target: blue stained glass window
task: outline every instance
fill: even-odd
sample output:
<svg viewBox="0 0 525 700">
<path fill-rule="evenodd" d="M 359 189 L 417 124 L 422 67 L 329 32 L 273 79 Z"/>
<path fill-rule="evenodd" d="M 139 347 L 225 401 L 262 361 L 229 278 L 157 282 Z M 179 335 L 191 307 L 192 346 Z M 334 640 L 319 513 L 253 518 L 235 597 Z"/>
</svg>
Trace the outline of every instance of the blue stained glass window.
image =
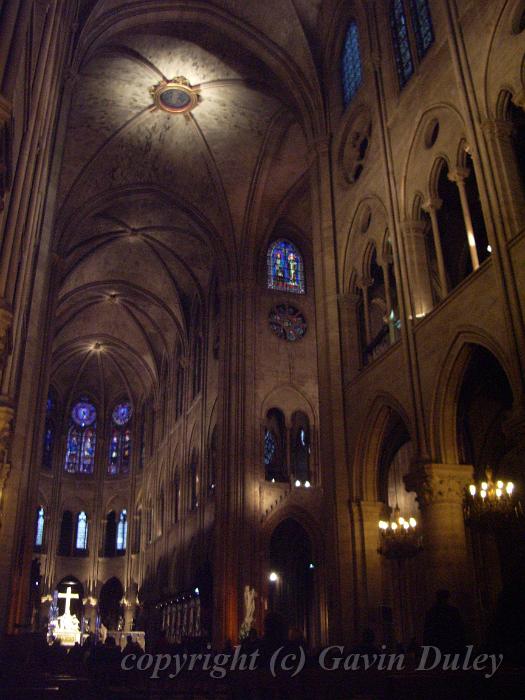
<svg viewBox="0 0 525 700">
<path fill-rule="evenodd" d="M 410 0 L 412 19 L 416 41 L 417 52 L 419 59 L 423 58 L 434 41 L 434 34 L 431 15 L 428 3 L 428 0 Z"/>
<path fill-rule="evenodd" d="M 79 455 L 82 438 L 82 431 L 74 424 L 70 429 L 68 434 L 65 466 L 66 472 L 75 473 L 78 471 Z"/>
<path fill-rule="evenodd" d="M 131 431 L 129 427 L 126 427 L 130 420 L 132 413 L 132 408 L 130 404 L 126 402 L 116 406 L 112 414 L 113 425 L 112 423 L 109 451 L 108 474 L 114 476 L 120 474 L 126 474 L 129 470 L 131 455 Z"/>
<path fill-rule="evenodd" d="M 43 543 L 44 525 L 45 520 L 44 515 L 44 508 L 41 506 L 37 511 L 36 531 L 35 538 L 35 547 L 42 547 Z"/>
<path fill-rule="evenodd" d="M 265 433 L 264 444 L 264 460 L 265 466 L 269 466 L 272 462 L 275 456 L 277 449 L 277 445 L 276 438 L 273 432 L 267 429 Z"/>
<path fill-rule="evenodd" d="M 94 470 L 94 465 L 96 442 L 96 409 L 92 404 L 84 400 L 80 400 L 73 408 L 71 414 L 70 428 L 68 432 L 65 465 L 65 471 L 72 473 L 77 473 L 92 474 Z"/>
<path fill-rule="evenodd" d="M 267 256 L 268 288 L 283 291 L 304 294 L 305 288 L 303 262 L 302 257 L 297 248 L 293 243 L 285 240 L 278 240 L 270 245 Z"/>
<path fill-rule="evenodd" d="M 345 37 L 341 59 L 341 69 L 344 105 L 346 108 L 357 92 L 362 82 L 362 67 L 359 42 L 359 34 L 356 22 L 352 21 L 349 25 Z"/>
<path fill-rule="evenodd" d="M 117 425 L 122 426 L 128 423 L 131 417 L 132 412 L 132 408 L 130 404 L 126 402 L 117 405 L 114 410 L 112 416 L 113 420 Z"/>
<path fill-rule="evenodd" d="M 77 519 L 76 543 L 75 548 L 78 550 L 86 550 L 88 541 L 88 522 L 86 513 L 83 511 L 78 514 Z"/>
<path fill-rule="evenodd" d="M 91 403 L 84 401 L 80 401 L 72 408 L 72 420 L 78 425 L 83 428 L 92 425 L 96 419 L 96 411 L 94 407 Z"/>
<path fill-rule="evenodd" d="M 126 509 L 121 511 L 117 527 L 116 546 L 117 551 L 123 551 L 126 549 L 127 539 L 127 513 Z"/>
<path fill-rule="evenodd" d="M 390 18 L 396 65 L 400 86 L 404 87 L 414 72 L 414 67 L 408 32 L 407 20 L 402 0 L 392 0 Z"/>
</svg>

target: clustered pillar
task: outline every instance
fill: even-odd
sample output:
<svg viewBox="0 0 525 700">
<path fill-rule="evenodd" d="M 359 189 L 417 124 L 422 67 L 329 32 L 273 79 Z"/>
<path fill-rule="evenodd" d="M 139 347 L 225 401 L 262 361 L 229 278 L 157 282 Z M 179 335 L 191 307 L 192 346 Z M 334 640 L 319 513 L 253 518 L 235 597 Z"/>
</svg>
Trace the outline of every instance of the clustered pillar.
<svg viewBox="0 0 525 700">
<path fill-rule="evenodd" d="M 466 487 L 472 479 L 473 468 L 469 465 L 457 465 L 429 463 L 404 477 L 408 489 L 416 492 L 421 512 L 423 543 L 427 577 L 427 591 L 430 598 L 438 589 L 446 589 L 450 591 L 455 601 L 469 618 L 471 612 L 472 590 L 471 573 L 464 521 L 463 501 Z"/>
</svg>

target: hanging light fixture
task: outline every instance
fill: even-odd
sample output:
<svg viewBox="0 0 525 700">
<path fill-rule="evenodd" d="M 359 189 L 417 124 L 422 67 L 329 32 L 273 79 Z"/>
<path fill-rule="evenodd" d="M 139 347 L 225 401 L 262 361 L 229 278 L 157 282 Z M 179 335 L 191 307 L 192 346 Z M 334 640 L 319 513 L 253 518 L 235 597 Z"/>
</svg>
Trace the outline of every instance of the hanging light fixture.
<svg viewBox="0 0 525 700">
<path fill-rule="evenodd" d="M 469 485 L 465 495 L 464 508 L 466 522 L 493 527 L 503 520 L 511 518 L 520 518 L 524 516 L 523 506 L 512 481 L 493 480 L 493 471 L 488 467 L 485 472 L 486 478 L 477 484 L 473 483 Z"/>
<path fill-rule="evenodd" d="M 379 528 L 381 541 L 378 552 L 387 559 L 400 561 L 416 556 L 418 552 L 422 550 L 421 537 L 417 528 L 417 520 L 413 517 L 406 518 L 401 516 L 398 503 L 397 486 L 398 481 L 397 464 L 395 460 L 393 464 L 394 474 L 395 507 L 392 515 L 392 519 L 388 521 L 380 520 L 378 524 Z"/>
<path fill-rule="evenodd" d="M 411 517 L 407 519 L 401 516 L 397 504 L 393 514 L 393 519 L 390 521 L 379 520 L 379 526 L 381 542 L 378 552 L 386 558 L 398 560 L 412 558 L 422 549 L 421 541 L 421 537 L 417 529 L 417 522 L 415 518 Z"/>
</svg>

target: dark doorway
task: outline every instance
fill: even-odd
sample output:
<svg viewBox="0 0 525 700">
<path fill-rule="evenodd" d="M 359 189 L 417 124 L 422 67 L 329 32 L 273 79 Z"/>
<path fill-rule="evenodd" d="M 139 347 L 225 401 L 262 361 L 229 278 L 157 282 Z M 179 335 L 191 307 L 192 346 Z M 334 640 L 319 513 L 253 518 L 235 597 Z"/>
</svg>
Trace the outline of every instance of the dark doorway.
<svg viewBox="0 0 525 700">
<path fill-rule="evenodd" d="M 108 579 L 101 589 L 99 603 L 99 609 L 102 622 L 108 630 L 117 630 L 119 619 L 122 614 L 122 610 L 121 601 L 124 593 L 123 586 L 116 577 Z"/>
<path fill-rule="evenodd" d="M 460 457 L 462 462 L 473 465 L 476 482 L 486 478 L 486 470 L 491 469 L 494 480 L 513 481 L 520 487 L 523 482 L 522 449 L 517 438 L 507 429 L 507 422 L 513 407 L 513 391 L 506 374 L 496 357 L 483 347 L 472 346 L 469 362 L 463 378 L 458 405 L 457 422 Z M 502 624 L 507 625 L 520 619 L 518 612 L 525 610 L 525 524 L 522 518 L 515 517 L 511 511 L 508 516 L 486 523 L 474 522 L 470 524 L 469 533 L 473 549 L 480 606 L 487 626 L 493 627 L 493 620 L 503 616 L 501 605 L 506 609 Z"/>
<path fill-rule="evenodd" d="M 270 547 L 270 558 L 271 572 L 277 574 L 277 580 L 270 581 L 270 602 L 271 610 L 282 615 L 290 628 L 297 628 L 301 630 L 307 640 L 311 643 L 314 638 L 313 622 L 314 602 L 314 583 L 315 563 L 312 557 L 312 547 L 310 538 L 302 526 L 293 519 L 287 519 L 276 528 L 271 538 Z"/>
</svg>

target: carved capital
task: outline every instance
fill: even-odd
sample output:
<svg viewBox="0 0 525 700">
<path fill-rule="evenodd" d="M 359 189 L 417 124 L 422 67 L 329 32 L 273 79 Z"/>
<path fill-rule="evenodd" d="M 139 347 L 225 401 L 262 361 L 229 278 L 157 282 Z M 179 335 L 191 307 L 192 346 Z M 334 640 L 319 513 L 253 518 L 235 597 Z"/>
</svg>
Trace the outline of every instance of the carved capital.
<svg viewBox="0 0 525 700">
<path fill-rule="evenodd" d="M 463 500 L 465 489 L 472 480 L 473 476 L 473 467 L 469 465 L 456 465 L 431 463 L 422 465 L 419 469 L 406 475 L 404 479 L 407 490 L 417 492 L 417 499 L 422 509 L 438 503 L 454 503 L 461 504 Z"/>
<path fill-rule="evenodd" d="M 373 285 L 374 283 L 374 279 L 370 277 L 365 276 L 361 276 L 356 282 L 358 287 L 359 288 L 363 290 L 367 289 Z"/>
<path fill-rule="evenodd" d="M 431 213 L 432 211 L 436 211 L 440 210 L 443 203 L 443 199 L 436 197 L 434 198 L 430 198 L 427 202 L 422 205 L 422 209 L 428 213 Z"/>
<path fill-rule="evenodd" d="M 449 180 L 458 184 L 463 183 L 468 178 L 470 174 L 470 169 L 462 167 L 458 167 L 453 170 L 449 171 L 448 176 Z"/>
</svg>

